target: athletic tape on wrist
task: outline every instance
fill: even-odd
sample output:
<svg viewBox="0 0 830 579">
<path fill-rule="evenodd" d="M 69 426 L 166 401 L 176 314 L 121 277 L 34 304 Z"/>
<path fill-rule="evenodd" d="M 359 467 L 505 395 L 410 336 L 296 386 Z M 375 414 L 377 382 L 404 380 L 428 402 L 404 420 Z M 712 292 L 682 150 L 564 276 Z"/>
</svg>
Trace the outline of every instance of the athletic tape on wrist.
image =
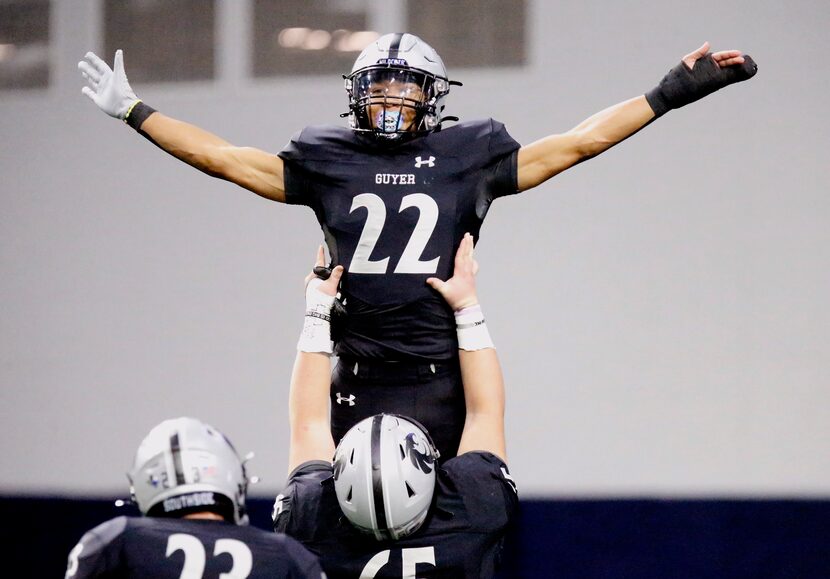
<svg viewBox="0 0 830 579">
<path fill-rule="evenodd" d="M 472 351 L 495 347 L 488 331 L 480 304 L 455 311 L 455 316 L 459 349 Z"/>
<path fill-rule="evenodd" d="M 317 288 L 323 281 L 315 277 L 309 283 L 306 289 L 306 311 L 303 328 L 296 348 L 303 352 L 332 354 L 333 348 L 331 337 L 331 311 L 335 297 L 320 292 Z"/>
<path fill-rule="evenodd" d="M 157 111 L 140 100 L 137 100 L 128 110 L 124 118 L 124 122 L 134 129 L 139 130 L 144 121 L 153 113 Z"/>
</svg>

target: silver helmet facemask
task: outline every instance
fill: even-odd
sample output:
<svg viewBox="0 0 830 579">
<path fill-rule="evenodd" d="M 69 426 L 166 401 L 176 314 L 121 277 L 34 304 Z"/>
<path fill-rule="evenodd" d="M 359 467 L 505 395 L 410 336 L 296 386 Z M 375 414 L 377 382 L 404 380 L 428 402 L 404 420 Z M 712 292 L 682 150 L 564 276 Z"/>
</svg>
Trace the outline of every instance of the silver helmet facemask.
<svg viewBox="0 0 830 579">
<path fill-rule="evenodd" d="M 443 100 L 450 91 L 450 86 L 462 84 L 448 79 L 443 63 L 433 48 L 415 35 L 405 34 L 386 34 L 365 49 L 356 60 L 351 74 L 345 77 L 345 87 L 349 97 L 349 111 L 341 116 L 349 116 L 350 126 L 355 132 L 372 135 L 386 141 L 393 141 L 406 136 L 416 136 L 426 134 L 440 128 L 442 120 L 457 120 L 457 118 L 443 116 Z"/>
</svg>

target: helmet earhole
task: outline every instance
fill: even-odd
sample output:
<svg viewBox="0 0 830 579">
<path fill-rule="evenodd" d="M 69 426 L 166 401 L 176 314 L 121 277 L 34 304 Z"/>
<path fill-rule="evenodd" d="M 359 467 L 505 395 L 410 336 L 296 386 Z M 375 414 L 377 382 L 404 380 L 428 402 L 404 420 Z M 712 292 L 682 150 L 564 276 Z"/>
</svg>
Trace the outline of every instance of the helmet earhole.
<svg viewBox="0 0 830 579">
<path fill-rule="evenodd" d="M 410 486 L 408 482 L 406 484 L 405 482 L 407 493 L 409 498 L 413 497 L 416 493 L 415 492 Z"/>
</svg>

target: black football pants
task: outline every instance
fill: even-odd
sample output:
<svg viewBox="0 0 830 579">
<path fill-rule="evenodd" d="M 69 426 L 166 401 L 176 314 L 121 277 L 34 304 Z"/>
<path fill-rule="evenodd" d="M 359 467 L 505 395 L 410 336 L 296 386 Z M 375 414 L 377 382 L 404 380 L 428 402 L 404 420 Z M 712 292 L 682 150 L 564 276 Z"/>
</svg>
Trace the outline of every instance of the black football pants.
<svg viewBox="0 0 830 579">
<path fill-rule="evenodd" d="M 332 433 L 336 444 L 354 424 L 367 417 L 380 413 L 394 413 L 415 419 L 427 429 L 440 453 L 441 462 L 456 456 L 465 420 L 465 404 L 460 371 L 457 360 L 428 363 L 394 362 L 346 359 L 340 358 L 333 372 L 331 391 L 331 415 Z"/>
</svg>

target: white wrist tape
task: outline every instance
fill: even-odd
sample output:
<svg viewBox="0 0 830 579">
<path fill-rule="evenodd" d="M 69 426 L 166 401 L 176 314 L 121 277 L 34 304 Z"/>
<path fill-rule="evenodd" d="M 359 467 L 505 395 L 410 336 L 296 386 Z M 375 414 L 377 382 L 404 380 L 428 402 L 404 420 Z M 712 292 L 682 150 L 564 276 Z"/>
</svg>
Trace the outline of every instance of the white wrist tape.
<svg viewBox="0 0 830 579">
<path fill-rule="evenodd" d="M 455 316 L 459 349 L 472 351 L 495 347 L 489 333 L 480 305 L 475 305 L 455 312 Z"/>
<path fill-rule="evenodd" d="M 303 329 L 297 344 L 297 349 L 304 352 L 332 354 L 333 350 L 331 337 L 331 311 L 335 297 L 320 292 L 317 287 L 324 281 L 316 278 L 310 281 L 306 289 L 306 311 Z"/>
</svg>

